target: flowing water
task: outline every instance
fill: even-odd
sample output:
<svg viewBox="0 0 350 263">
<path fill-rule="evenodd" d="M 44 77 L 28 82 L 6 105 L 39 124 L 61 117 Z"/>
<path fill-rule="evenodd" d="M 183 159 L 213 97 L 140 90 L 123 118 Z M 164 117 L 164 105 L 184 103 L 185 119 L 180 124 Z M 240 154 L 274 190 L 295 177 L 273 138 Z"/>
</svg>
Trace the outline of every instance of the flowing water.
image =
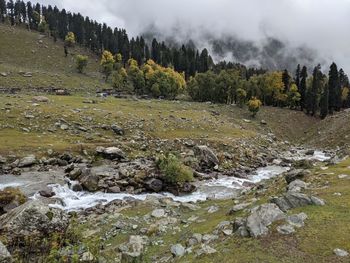
<svg viewBox="0 0 350 263">
<path fill-rule="evenodd" d="M 239 195 L 240 192 L 247 187 L 246 185 L 259 183 L 261 181 L 275 177 L 289 170 L 290 168 L 277 165 L 269 165 L 271 166 L 262 167 L 258 169 L 253 173 L 247 176 L 247 179 L 242 179 L 234 177 L 221 176 L 221 177 L 207 181 L 196 182 L 197 190 L 190 194 L 182 196 L 175 196 L 169 193 L 153 194 L 135 194 L 119 193 L 115 194 L 98 192 L 94 193 L 86 192 L 75 192 L 69 188 L 68 184 L 55 184 L 50 185 L 57 196 L 53 197 L 61 201 L 51 206 L 69 211 L 84 209 L 92 207 L 98 204 L 106 204 L 115 200 L 122 200 L 126 198 L 133 198 L 139 200 L 145 200 L 148 196 L 163 197 L 167 197 L 171 198 L 175 201 L 186 202 L 192 202 L 203 201 L 209 198 L 220 199 L 232 198 Z M 295 152 L 285 156 L 284 157 L 291 160 L 300 160 L 305 159 L 321 161 L 322 162 L 331 158 L 323 152 L 319 151 L 315 151 L 313 155 L 305 155 L 305 152 L 301 151 L 295 151 Z M 10 186 L 20 186 L 21 182 L 14 182 L 10 183 L 0 184 L 0 189 Z M 40 195 L 36 194 L 32 198 L 36 198 Z M 74 184 L 74 182 L 69 182 L 69 184 Z"/>
</svg>

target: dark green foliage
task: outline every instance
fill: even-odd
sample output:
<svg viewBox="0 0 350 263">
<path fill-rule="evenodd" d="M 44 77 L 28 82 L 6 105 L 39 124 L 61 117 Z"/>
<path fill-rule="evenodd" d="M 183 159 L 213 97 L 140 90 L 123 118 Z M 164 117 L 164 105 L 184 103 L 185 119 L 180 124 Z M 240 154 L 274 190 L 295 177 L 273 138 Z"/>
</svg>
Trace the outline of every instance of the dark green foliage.
<svg viewBox="0 0 350 263">
<path fill-rule="evenodd" d="M 306 83 L 308 75 L 306 66 L 304 66 L 300 74 L 300 83 L 298 87 L 301 98 L 300 102 L 301 110 L 303 111 L 306 106 L 306 94 L 307 88 Z"/>
<path fill-rule="evenodd" d="M 338 70 L 337 66 L 334 62 L 330 67 L 329 76 L 328 87 L 329 85 L 329 113 L 331 114 L 335 111 L 339 111 L 341 107 L 341 89 Z"/>
<path fill-rule="evenodd" d="M 328 85 L 325 85 L 325 87 L 321 97 L 320 104 L 320 116 L 323 120 L 328 115 L 329 111 L 329 92 Z"/>
<path fill-rule="evenodd" d="M 193 181 L 193 173 L 191 169 L 183 164 L 177 156 L 171 153 L 168 153 L 167 155 L 160 157 L 157 163 L 157 165 L 163 176 L 165 182 L 172 184 L 180 183 L 189 182 Z"/>
<path fill-rule="evenodd" d="M 319 108 L 319 93 L 322 88 L 323 75 L 321 71 L 321 66 L 319 65 L 314 68 L 313 75 L 312 84 L 310 88 L 308 89 L 307 94 L 307 100 L 306 105 L 307 113 L 312 115 L 310 116 L 315 116 Z"/>
<path fill-rule="evenodd" d="M 284 89 L 287 93 L 288 92 L 291 84 L 292 78 L 291 78 L 287 69 L 286 68 L 283 72 L 282 76 L 282 80 L 284 85 Z"/>
</svg>

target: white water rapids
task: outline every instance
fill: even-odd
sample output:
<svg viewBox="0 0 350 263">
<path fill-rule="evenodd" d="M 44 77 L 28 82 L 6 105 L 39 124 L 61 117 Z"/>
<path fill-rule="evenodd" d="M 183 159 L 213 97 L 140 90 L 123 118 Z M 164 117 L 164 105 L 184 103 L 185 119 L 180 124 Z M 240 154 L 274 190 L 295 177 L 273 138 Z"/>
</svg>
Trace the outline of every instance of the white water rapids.
<svg viewBox="0 0 350 263">
<path fill-rule="evenodd" d="M 175 196 L 169 193 L 151 194 L 135 194 L 119 193 L 115 194 L 98 192 L 94 193 L 86 192 L 75 192 L 70 189 L 68 185 L 59 185 L 61 184 L 50 185 L 55 193 L 54 198 L 60 200 L 60 202 L 50 206 L 59 208 L 64 210 L 71 211 L 90 208 L 98 204 L 107 204 L 115 200 L 122 200 L 126 198 L 133 198 L 139 200 L 145 200 L 147 196 L 162 197 L 171 197 L 174 201 L 185 202 L 192 202 L 203 201 L 209 198 L 220 199 L 232 198 L 242 190 L 247 187 L 242 184 L 260 183 L 261 181 L 275 177 L 289 170 L 291 168 L 275 165 L 271 165 L 258 169 L 247 177 L 249 179 L 242 179 L 234 177 L 221 176 L 221 177 L 207 181 L 196 182 L 197 190 L 190 194 L 182 196 Z M 299 151 L 288 156 L 286 154 L 286 159 L 296 160 L 307 159 L 320 161 L 322 162 L 331 158 L 323 152 L 319 151 L 315 151 L 313 155 L 306 155 Z M 20 185 L 20 183 L 12 183 L 0 184 L 0 190 L 9 186 L 16 187 Z M 37 194 L 32 197 L 36 198 L 40 195 Z"/>
</svg>

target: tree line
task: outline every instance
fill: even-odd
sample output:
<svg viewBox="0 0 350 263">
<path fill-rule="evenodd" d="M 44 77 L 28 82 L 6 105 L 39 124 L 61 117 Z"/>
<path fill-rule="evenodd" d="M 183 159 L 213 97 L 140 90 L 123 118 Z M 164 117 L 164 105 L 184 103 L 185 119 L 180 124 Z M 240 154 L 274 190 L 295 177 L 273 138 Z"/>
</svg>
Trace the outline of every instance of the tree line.
<svg viewBox="0 0 350 263">
<path fill-rule="evenodd" d="M 349 80 L 343 69 L 338 70 L 337 64 L 332 63 L 327 76 L 321 70 L 321 66 L 317 65 L 309 77 L 307 67 L 298 65 L 294 77 L 287 71 L 258 72 L 252 75 L 248 75 L 244 68 L 239 68 L 226 69 L 216 72 L 210 70 L 204 73 L 198 73 L 188 81 L 187 91 L 193 100 L 202 102 L 207 101 L 230 104 L 235 103 L 240 106 L 244 105 L 253 98 L 258 100 L 264 105 L 270 106 L 287 107 L 300 110 L 311 116 L 315 116 L 319 114 L 321 118 L 325 118 L 329 114 L 342 109 L 350 107 L 350 87 Z"/>
</svg>

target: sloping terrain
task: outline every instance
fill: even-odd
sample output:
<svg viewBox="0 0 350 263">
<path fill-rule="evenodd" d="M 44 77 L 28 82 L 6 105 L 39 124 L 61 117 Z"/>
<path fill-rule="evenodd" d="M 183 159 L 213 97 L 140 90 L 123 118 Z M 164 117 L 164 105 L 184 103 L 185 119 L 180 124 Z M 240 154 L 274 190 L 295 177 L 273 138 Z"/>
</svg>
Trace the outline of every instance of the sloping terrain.
<svg viewBox="0 0 350 263">
<path fill-rule="evenodd" d="M 106 87 L 99 72 L 99 58 L 95 55 L 83 48 L 78 47 L 70 48 L 68 57 L 65 57 L 63 45 L 62 41 L 54 42 L 52 38 L 34 31 L 29 31 L 20 27 L 11 27 L 0 24 L 0 72 L 5 74 L 0 74 L 0 88 L 22 88 L 24 92 L 36 89 L 60 88 L 64 88 L 70 91 L 83 92 L 95 92 L 98 88 L 102 88 Z M 78 54 L 88 55 L 89 59 L 88 65 L 85 74 L 78 74 L 75 65 L 75 61 L 74 57 Z M 31 77 L 25 77 L 22 73 L 30 73 Z"/>
</svg>

